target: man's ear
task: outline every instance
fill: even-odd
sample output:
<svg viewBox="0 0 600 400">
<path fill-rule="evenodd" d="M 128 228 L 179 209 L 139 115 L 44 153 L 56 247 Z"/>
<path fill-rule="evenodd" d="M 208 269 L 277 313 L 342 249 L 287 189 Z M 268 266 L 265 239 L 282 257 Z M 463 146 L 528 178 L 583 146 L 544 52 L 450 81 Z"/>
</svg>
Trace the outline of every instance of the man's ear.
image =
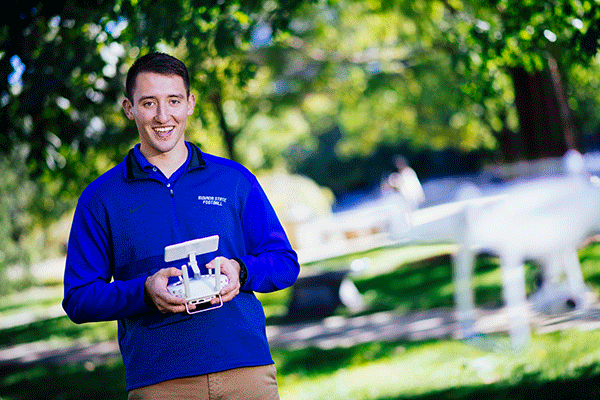
<svg viewBox="0 0 600 400">
<path fill-rule="evenodd" d="M 193 114 L 196 102 L 196 98 L 195 98 L 194 94 L 190 94 L 188 98 L 188 108 L 187 115 L 190 116 Z"/>
<path fill-rule="evenodd" d="M 122 106 L 124 111 L 126 115 L 130 120 L 134 120 L 133 108 L 133 104 L 131 102 L 128 98 L 125 98 L 122 103 Z"/>
</svg>

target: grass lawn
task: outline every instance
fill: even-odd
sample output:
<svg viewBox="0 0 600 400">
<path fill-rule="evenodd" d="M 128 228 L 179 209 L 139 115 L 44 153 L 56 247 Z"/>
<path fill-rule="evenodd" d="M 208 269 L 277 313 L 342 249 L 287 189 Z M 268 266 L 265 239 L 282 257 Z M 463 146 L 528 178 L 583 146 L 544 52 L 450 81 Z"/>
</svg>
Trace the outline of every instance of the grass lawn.
<svg viewBox="0 0 600 400">
<path fill-rule="evenodd" d="M 555 399 L 596 398 L 600 395 L 600 350 L 597 345 L 600 335 L 598 331 L 588 332 L 569 331 L 534 336 L 531 346 L 526 350 L 516 354 L 509 351 L 487 351 L 495 342 L 504 345 L 508 344 L 506 336 L 485 337 L 486 347 L 449 340 L 420 342 L 372 343 L 348 349 L 321 350 L 311 349 L 294 352 L 276 352 L 280 374 L 281 399 L 482 399 L 551 398 Z"/>
<path fill-rule="evenodd" d="M 533 336 L 532 343 L 527 349 L 517 353 L 510 351 L 506 335 L 486 335 L 471 343 L 452 340 L 377 342 L 327 350 L 308 348 L 300 350 L 273 349 L 273 355 L 276 363 L 282 400 L 311 399 L 463 399 L 600 398 L 600 330 L 582 331 L 575 329 Z M 437 256 L 425 261 L 401 261 L 392 250 L 377 250 L 363 255 L 373 259 L 373 264 L 388 262 L 382 273 L 367 273 L 355 278 L 355 284 L 369 303 L 365 314 L 382 311 L 410 312 L 453 305 L 452 271 L 449 256 Z M 63 366 L 47 366 L 36 364 L 24 368 L 0 367 L 0 399 L 125 399 L 124 372 L 120 359 Z M 51 343 L 94 342 L 115 338 L 115 323 L 73 325 L 64 316 L 0 330 L 0 349 L 27 343 Z M 476 304 L 486 307 L 501 306 L 500 272 L 495 257 L 479 257 L 475 276 Z M 580 251 L 583 272 L 587 283 L 597 291 L 600 286 L 600 245 L 593 244 Z M 284 313 L 289 290 L 260 297 L 271 320 Z M 21 302 L 15 297 L 0 300 L 0 313 L 2 317 L 30 308 L 30 302 Z M 42 302 L 47 306 L 60 302 L 60 291 L 51 292 Z M 534 285 L 535 268 L 529 267 L 530 290 Z M 346 310 L 340 308 L 339 315 L 348 315 Z"/>
</svg>

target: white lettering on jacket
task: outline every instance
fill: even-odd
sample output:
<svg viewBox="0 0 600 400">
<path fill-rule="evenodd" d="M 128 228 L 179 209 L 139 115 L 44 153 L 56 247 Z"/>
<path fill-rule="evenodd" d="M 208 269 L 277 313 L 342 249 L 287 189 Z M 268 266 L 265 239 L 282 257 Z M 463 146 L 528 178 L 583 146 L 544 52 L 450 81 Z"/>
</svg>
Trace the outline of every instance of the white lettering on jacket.
<svg viewBox="0 0 600 400">
<path fill-rule="evenodd" d="M 222 205 L 227 202 L 227 198 L 223 197 L 215 196 L 208 196 L 200 195 L 199 197 L 198 195 L 198 200 L 202 202 L 203 206 L 204 205 L 224 206 Z"/>
</svg>

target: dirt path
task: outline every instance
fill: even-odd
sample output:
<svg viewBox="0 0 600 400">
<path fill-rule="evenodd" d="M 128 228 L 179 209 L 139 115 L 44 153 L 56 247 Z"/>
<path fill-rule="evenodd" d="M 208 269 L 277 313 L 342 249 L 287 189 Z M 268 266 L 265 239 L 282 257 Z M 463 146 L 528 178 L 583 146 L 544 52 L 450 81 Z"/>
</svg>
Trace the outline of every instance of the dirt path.
<svg viewBox="0 0 600 400">
<path fill-rule="evenodd" d="M 368 342 L 401 340 L 416 341 L 431 339 L 449 339 L 458 338 L 458 325 L 452 309 L 438 309 L 405 315 L 389 312 L 385 312 L 349 318 L 336 316 L 317 321 L 266 327 L 271 348 L 300 349 L 310 347 L 325 349 L 340 347 L 348 347 Z M 47 366 L 80 363 L 90 368 L 108 359 L 120 357 L 118 345 L 115 340 L 97 343 L 78 342 L 66 347 L 47 342 L 28 343 L 8 348 L 0 349 L 0 371 L 30 368 L 33 363 Z M 583 330 L 600 329 L 600 303 L 594 303 L 586 313 L 575 312 L 554 317 L 531 315 L 531 324 L 533 332 L 542 333 L 574 328 Z M 503 309 L 489 310 L 480 310 L 476 328 L 481 334 L 478 339 L 485 339 L 487 333 L 507 332 L 507 319 Z"/>
</svg>

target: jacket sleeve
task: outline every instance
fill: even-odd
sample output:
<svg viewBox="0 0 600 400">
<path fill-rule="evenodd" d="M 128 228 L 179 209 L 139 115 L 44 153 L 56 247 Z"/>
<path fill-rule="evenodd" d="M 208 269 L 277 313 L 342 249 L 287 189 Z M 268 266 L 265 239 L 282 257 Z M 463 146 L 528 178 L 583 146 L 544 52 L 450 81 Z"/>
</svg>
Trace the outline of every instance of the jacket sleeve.
<svg viewBox="0 0 600 400">
<path fill-rule="evenodd" d="M 68 246 L 64 278 L 64 297 L 62 305 L 67 314 L 73 322 L 79 323 L 121 319 L 148 310 L 144 301 L 144 290 L 145 276 L 127 281 L 113 281 L 110 257 L 110 247 L 105 225 L 80 201 L 75 212 L 71 229 Z"/>
<path fill-rule="evenodd" d="M 292 248 L 281 224 L 266 195 L 255 178 L 242 215 L 242 223 L 247 252 L 245 256 L 240 257 L 247 269 L 248 275 L 242 290 L 250 290 L 258 292 L 270 292 L 280 290 L 292 285 L 297 279 L 300 269 L 296 252 Z"/>
</svg>

